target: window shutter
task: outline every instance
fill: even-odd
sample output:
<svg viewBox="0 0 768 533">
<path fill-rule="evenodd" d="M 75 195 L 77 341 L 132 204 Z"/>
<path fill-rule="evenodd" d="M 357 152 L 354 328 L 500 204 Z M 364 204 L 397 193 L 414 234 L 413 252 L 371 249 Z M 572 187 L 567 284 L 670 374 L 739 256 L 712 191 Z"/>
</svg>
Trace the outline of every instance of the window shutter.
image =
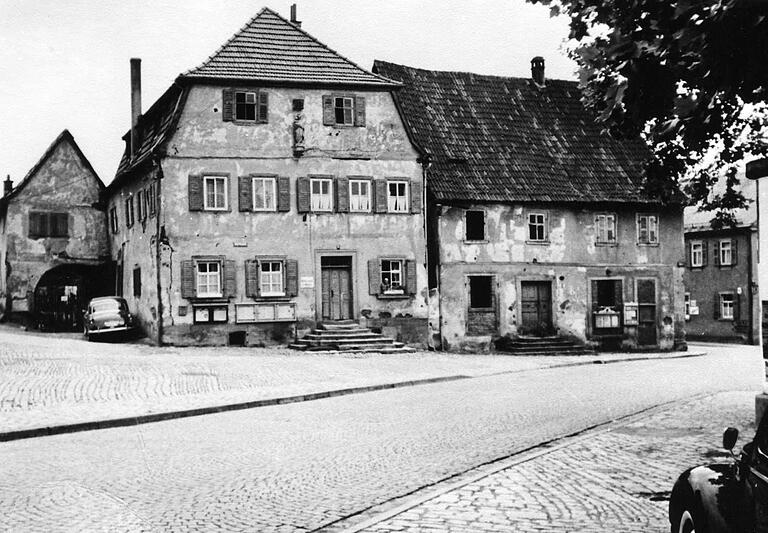
<svg viewBox="0 0 768 533">
<path fill-rule="evenodd" d="M 188 299 L 196 297 L 196 287 L 195 264 L 193 260 L 185 260 L 181 262 L 181 294 L 182 298 Z"/>
<path fill-rule="evenodd" d="M 278 194 L 277 201 L 277 210 L 281 212 L 290 212 L 290 177 L 277 177 L 277 183 Z"/>
<path fill-rule="evenodd" d="M 336 212 L 349 212 L 349 180 L 345 177 L 338 177 L 335 185 L 336 193 Z"/>
<path fill-rule="evenodd" d="M 238 196 L 239 200 L 239 211 L 243 212 L 252 210 L 253 203 L 252 190 L 252 178 L 249 176 L 240 176 L 238 179 L 238 188 L 239 192 Z"/>
<path fill-rule="evenodd" d="M 713 318 L 715 319 L 719 319 L 720 317 L 720 294 L 717 292 L 715 292 L 714 297 L 714 303 Z"/>
<path fill-rule="evenodd" d="M 68 219 L 69 215 L 66 213 L 59 213 L 55 215 L 56 221 L 56 231 L 57 236 L 64 237 L 68 236 Z"/>
<path fill-rule="evenodd" d="M 259 293 L 259 274 L 258 261 L 252 260 L 245 260 L 246 296 L 249 297 L 258 297 Z"/>
<path fill-rule="evenodd" d="M 686 241 L 686 266 L 690 268 L 692 265 L 692 246 L 691 241 Z"/>
<path fill-rule="evenodd" d="M 386 180 L 380 179 L 376 179 L 374 182 L 374 212 L 379 213 L 385 213 L 388 211 L 387 188 L 387 184 Z"/>
<path fill-rule="evenodd" d="M 411 196 L 410 201 L 411 213 L 422 213 L 422 184 L 419 182 L 410 182 L 410 190 Z"/>
<path fill-rule="evenodd" d="M 368 268 L 369 294 L 373 295 L 377 295 L 380 293 L 381 279 L 381 275 L 380 271 L 381 267 L 379 259 L 370 259 L 368 262 Z"/>
<path fill-rule="evenodd" d="M 231 88 L 225 88 L 222 92 L 222 117 L 223 121 L 233 121 L 234 117 L 234 90 Z"/>
<path fill-rule="evenodd" d="M 306 213 L 310 211 L 310 179 L 307 177 L 299 177 L 297 180 L 297 209 L 299 213 Z"/>
<path fill-rule="evenodd" d="M 335 125 L 335 116 L 333 102 L 333 97 L 330 95 L 323 95 L 322 99 L 323 103 L 323 125 Z"/>
<path fill-rule="evenodd" d="M 616 306 L 621 307 L 623 304 L 623 284 L 621 280 L 614 280 L 614 301 Z"/>
<path fill-rule="evenodd" d="M 298 264 L 297 260 L 285 260 L 286 276 L 286 292 L 287 296 L 294 297 L 298 295 Z"/>
<path fill-rule="evenodd" d="M 365 126 L 366 118 L 366 111 L 365 109 L 366 101 L 365 97 L 359 96 L 355 96 L 355 109 L 354 126 Z"/>
<path fill-rule="evenodd" d="M 598 310 L 598 283 L 595 279 L 590 282 L 591 288 L 591 295 L 592 311 L 594 312 Z"/>
<path fill-rule="evenodd" d="M 31 212 L 29 215 L 29 229 L 28 233 L 29 237 L 36 237 L 41 236 L 42 232 L 41 230 L 42 222 L 42 214 L 40 213 Z"/>
<path fill-rule="evenodd" d="M 189 211 L 202 211 L 204 206 L 203 199 L 203 177 L 200 175 L 189 175 L 188 180 L 188 193 Z M 149 190 L 146 195 L 147 204 L 149 205 L 151 201 Z"/>
<path fill-rule="evenodd" d="M 734 324 L 737 324 L 740 319 L 740 296 L 736 290 L 733 294 L 733 316 Z"/>
<path fill-rule="evenodd" d="M 720 266 L 720 248 L 719 241 L 715 241 L 714 243 L 713 250 L 713 264 L 716 266 Z"/>
<path fill-rule="evenodd" d="M 137 212 L 139 221 L 144 221 L 146 214 L 144 203 L 144 191 L 140 189 L 137 193 Z"/>
<path fill-rule="evenodd" d="M 417 290 L 416 262 L 412 260 L 405 261 L 406 275 L 406 287 L 407 293 L 411 295 L 415 295 Z"/>
<path fill-rule="evenodd" d="M 236 279 L 236 268 L 234 260 L 223 260 L 224 282 L 224 297 L 235 297 L 237 292 Z"/>
<path fill-rule="evenodd" d="M 732 257 L 731 264 L 735 266 L 738 262 L 738 240 L 735 238 L 731 240 L 731 251 Z"/>
<path fill-rule="evenodd" d="M 258 94 L 257 119 L 259 123 L 268 123 L 268 93 L 260 90 Z"/>
<path fill-rule="evenodd" d="M 702 241 L 702 267 L 707 266 L 708 262 L 708 243 L 706 240 Z"/>
</svg>

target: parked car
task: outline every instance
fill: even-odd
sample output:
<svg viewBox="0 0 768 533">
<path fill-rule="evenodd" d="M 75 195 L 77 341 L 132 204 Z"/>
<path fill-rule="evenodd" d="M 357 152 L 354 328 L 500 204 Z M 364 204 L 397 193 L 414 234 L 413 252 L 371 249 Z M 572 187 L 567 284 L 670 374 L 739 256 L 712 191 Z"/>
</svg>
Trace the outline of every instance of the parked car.
<svg viewBox="0 0 768 533">
<path fill-rule="evenodd" d="M 738 438 L 738 429 L 728 427 L 723 434 L 723 447 L 731 453 L 733 460 L 729 462 L 698 466 L 685 471 L 673 486 L 669 506 L 669 516 L 672 533 L 757 533 L 768 532 L 768 416 L 763 416 L 754 439 L 745 445 L 738 457 L 732 451 Z"/>
<path fill-rule="evenodd" d="M 129 311 L 126 301 L 121 297 L 111 296 L 94 298 L 90 301 L 87 309 L 85 310 L 83 323 L 84 334 L 89 341 L 96 335 L 103 336 L 108 334 L 125 333 L 130 332 L 134 327 L 134 321 L 133 317 Z"/>
</svg>

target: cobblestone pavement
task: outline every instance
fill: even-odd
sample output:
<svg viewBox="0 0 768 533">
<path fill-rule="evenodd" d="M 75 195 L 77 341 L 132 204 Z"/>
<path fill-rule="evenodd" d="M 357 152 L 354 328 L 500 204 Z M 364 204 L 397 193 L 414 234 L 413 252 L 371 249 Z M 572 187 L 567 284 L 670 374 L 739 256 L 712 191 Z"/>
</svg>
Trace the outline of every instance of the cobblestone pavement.
<svg viewBox="0 0 768 533">
<path fill-rule="evenodd" d="M 396 516 L 360 530 L 367 533 L 416 532 L 478 533 L 506 531 L 521 532 L 573 532 L 602 533 L 608 531 L 631 533 L 668 532 L 668 495 L 677 476 L 688 467 L 703 463 L 729 461 L 727 452 L 720 448 L 723 429 L 730 424 L 739 428 L 741 446 L 754 436 L 754 391 L 724 393 L 676 404 L 604 432 L 585 436 L 543 455 L 533 454 L 532 460 L 514 459 L 516 464 L 459 488 L 441 494 Z"/>
<path fill-rule="evenodd" d="M 663 402 L 713 390 L 757 390 L 761 384 L 761 361 L 758 349 L 714 351 L 703 357 L 546 369 L 362 394 L 120 428 L 0 443 L 0 531 L 258 531 L 263 532 L 308 531 L 332 524 L 351 515 L 538 444 Z M 540 477 L 539 489 L 528 498 L 560 498 L 563 512 L 578 499 L 578 487 L 593 478 L 608 483 L 617 464 L 587 474 L 558 476 L 552 492 L 545 468 L 531 474 Z M 659 456 L 647 450 L 648 467 L 638 466 L 639 458 L 626 456 L 620 468 L 644 474 Z M 643 508 L 626 507 L 624 516 L 638 517 Z M 680 468 L 696 460 L 686 456 L 679 461 Z M 719 438 L 714 432 L 701 441 L 708 443 Z"/>
<path fill-rule="evenodd" d="M 355 387 L 455 375 L 477 376 L 599 360 L 608 361 L 638 356 L 623 354 L 602 354 L 597 357 L 521 357 L 449 354 L 430 352 L 411 354 L 325 354 L 297 352 L 281 348 L 266 349 L 236 348 L 162 348 L 139 344 L 88 343 L 73 335 L 26 334 L 7 325 L 0 328 L 0 432 L 189 409 Z"/>
</svg>

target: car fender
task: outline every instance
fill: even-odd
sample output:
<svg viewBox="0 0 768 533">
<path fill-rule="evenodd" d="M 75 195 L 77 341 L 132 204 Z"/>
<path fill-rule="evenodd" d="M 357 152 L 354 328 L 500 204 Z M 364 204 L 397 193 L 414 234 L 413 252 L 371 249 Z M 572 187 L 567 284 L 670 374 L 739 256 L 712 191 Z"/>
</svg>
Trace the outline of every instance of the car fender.
<svg viewBox="0 0 768 533">
<path fill-rule="evenodd" d="M 673 525 L 677 522 L 686 506 L 692 506 L 697 531 L 704 531 L 708 533 L 732 533 L 738 531 L 739 512 L 741 497 L 741 489 L 732 465 L 726 464 L 713 464 L 695 467 L 684 472 L 675 483 L 670 500 L 670 520 Z"/>
</svg>

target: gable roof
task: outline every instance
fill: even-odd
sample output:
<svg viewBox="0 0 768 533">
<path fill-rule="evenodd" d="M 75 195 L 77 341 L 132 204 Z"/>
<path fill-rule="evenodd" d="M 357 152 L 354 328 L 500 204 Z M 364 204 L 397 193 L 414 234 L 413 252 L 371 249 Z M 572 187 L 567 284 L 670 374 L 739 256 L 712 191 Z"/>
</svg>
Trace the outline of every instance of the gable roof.
<svg viewBox="0 0 768 533">
<path fill-rule="evenodd" d="M 739 183 L 737 188 L 747 200 L 747 207 L 734 209 L 732 213 L 736 221 L 734 228 L 757 227 L 758 218 L 757 207 L 757 185 L 755 180 L 747 179 L 742 169 L 739 174 Z M 711 224 L 715 216 L 715 211 L 702 211 L 698 205 L 684 207 L 684 232 L 713 231 Z M 726 183 L 726 178 L 723 174 L 710 188 L 712 194 L 720 194 L 725 191 Z"/>
<path fill-rule="evenodd" d="M 227 79 L 279 83 L 306 83 L 328 85 L 384 87 L 391 88 L 398 86 L 395 82 L 365 70 L 319 41 L 272 10 L 265 7 L 201 65 L 182 74 L 179 78 L 191 80 Z"/>
<path fill-rule="evenodd" d="M 538 87 L 529 79 L 483 75 L 461 72 L 431 71 L 375 60 L 373 71 L 405 84 L 395 96 L 415 142 L 430 155 L 431 163 L 428 178 L 430 192 L 437 201 L 466 200 L 497 202 L 570 202 L 660 203 L 642 192 L 643 165 L 651 152 L 642 140 L 617 140 L 604 133 L 580 101 L 581 93 L 576 83 L 562 80 L 547 80 L 545 87 Z"/>
<path fill-rule="evenodd" d="M 51 156 L 59 145 L 63 143 L 69 143 L 85 168 L 92 173 L 96 180 L 100 190 L 104 190 L 104 185 L 101 179 L 96 172 L 89 161 L 83 153 L 70 132 L 65 128 L 54 140 L 45 151 L 40 158 L 19 183 L 10 193 L 0 198 L 0 203 L 6 203 L 21 192 Z"/>
</svg>

